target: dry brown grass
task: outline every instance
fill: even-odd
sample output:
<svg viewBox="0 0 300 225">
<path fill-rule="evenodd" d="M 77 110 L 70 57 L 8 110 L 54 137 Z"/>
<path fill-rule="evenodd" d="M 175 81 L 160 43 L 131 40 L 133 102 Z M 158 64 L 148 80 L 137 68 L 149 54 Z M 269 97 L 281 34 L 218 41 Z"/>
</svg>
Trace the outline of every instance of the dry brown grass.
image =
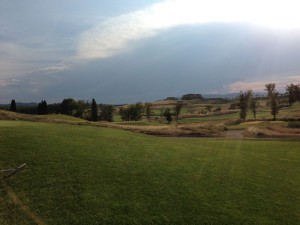
<svg viewBox="0 0 300 225">
<path fill-rule="evenodd" d="M 291 128 L 277 127 L 273 127 L 269 126 L 268 128 L 267 126 L 267 129 L 272 131 L 280 133 L 295 134 L 300 134 L 300 129 L 296 128 Z"/>
<path fill-rule="evenodd" d="M 99 123 L 99 126 L 121 129 L 139 133 L 150 134 L 150 135 L 173 136 L 194 136 L 215 137 L 222 136 L 224 130 L 225 131 L 226 130 L 226 126 L 222 123 L 203 123 L 199 124 L 199 123 L 184 125 L 172 125 L 150 126 L 143 126 L 125 125 L 110 123 Z"/>
<path fill-rule="evenodd" d="M 3 110 L 0 110 L 0 120 L 18 120 L 31 121 L 35 122 L 33 121 L 39 121 L 35 117 L 31 115 L 23 114 L 12 112 L 7 111 Z"/>
<path fill-rule="evenodd" d="M 294 129 L 278 127 L 272 127 L 262 128 L 254 127 L 250 127 L 245 130 L 245 135 L 249 137 L 259 137 L 278 138 L 300 138 L 300 129 Z"/>
<path fill-rule="evenodd" d="M 235 110 L 230 110 L 224 109 L 226 110 L 222 110 L 218 112 L 211 112 L 206 114 L 202 114 L 186 113 L 182 115 L 179 116 L 179 119 L 194 118 L 200 118 L 214 116 L 219 116 L 224 115 L 237 113 L 239 111 Z"/>
<path fill-rule="evenodd" d="M 57 119 L 46 116 L 42 116 L 25 114 L 18 113 L 2 110 L 0 110 L 0 120 L 9 120 L 16 121 L 20 120 L 24 121 L 37 122 L 62 123 L 72 124 L 79 125 L 89 125 L 90 122 L 88 121 L 84 121 L 80 122 L 69 120 Z"/>
<path fill-rule="evenodd" d="M 43 117 L 30 115 L 11 112 L 0 110 L 0 120 L 19 120 L 35 122 L 56 123 L 60 123 L 72 125 L 78 125 L 91 126 L 112 128 L 125 130 L 140 133 L 148 134 L 152 135 L 171 136 L 195 136 L 216 137 L 221 136 L 226 127 L 223 123 L 209 123 L 211 122 L 203 123 L 199 123 L 184 125 L 161 125 L 149 126 L 125 125 L 107 122 L 101 122 L 79 121 L 72 121 L 68 120 L 54 119 L 44 116 Z"/>
</svg>

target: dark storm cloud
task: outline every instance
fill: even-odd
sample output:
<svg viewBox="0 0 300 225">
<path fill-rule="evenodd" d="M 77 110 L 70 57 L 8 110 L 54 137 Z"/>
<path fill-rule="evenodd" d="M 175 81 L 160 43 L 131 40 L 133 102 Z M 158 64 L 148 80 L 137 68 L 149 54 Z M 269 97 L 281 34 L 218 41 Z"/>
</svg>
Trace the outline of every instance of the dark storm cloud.
<svg viewBox="0 0 300 225">
<path fill-rule="evenodd" d="M 86 1 L 73 0 L 53 1 L 44 1 L 32 0 L 19 2 L 3 0 L 0 5 L 0 102 L 15 98 L 21 101 L 39 101 L 46 98 L 49 102 L 59 101 L 67 97 L 82 99 L 96 98 L 98 102 L 115 103 L 157 100 L 168 96 L 179 96 L 188 92 L 209 93 L 236 91 L 238 87 L 248 87 L 247 83 L 258 84 L 270 80 L 285 82 L 297 81 L 300 74 L 299 62 L 300 54 L 300 35 L 298 29 L 288 30 L 269 29 L 265 27 L 251 26 L 244 23 L 232 23 L 242 18 L 235 18 L 231 15 L 241 15 L 237 9 L 229 13 L 231 6 L 220 1 L 206 3 L 194 0 L 175 0 L 161 1 L 155 0 L 141 1 L 135 0 L 121 1 L 117 0 L 107 1 L 90 0 Z M 266 3 L 257 18 L 272 18 L 281 7 L 276 8 L 271 17 L 265 17 Z M 215 3 L 221 3 L 227 10 L 215 14 Z M 253 15 L 239 2 L 246 15 L 246 22 Z M 253 11 L 257 2 L 246 1 Z M 228 23 L 211 23 L 211 21 L 225 21 Z"/>
<path fill-rule="evenodd" d="M 298 62 L 300 55 L 300 34 L 284 34 L 243 24 L 211 24 L 207 25 L 181 26 L 161 33 L 157 36 L 136 43 L 133 50 L 126 54 L 104 59 L 96 59 L 75 65 L 70 69 L 50 75 L 42 74 L 43 70 L 29 76 L 39 84 L 44 84 L 40 90 L 44 95 L 54 100 L 60 100 L 66 97 L 73 97 L 83 99 L 96 98 L 99 102 L 112 103 L 117 103 L 156 100 L 169 96 L 179 96 L 188 92 L 207 93 L 217 92 L 221 93 L 228 92 L 231 84 L 238 81 L 249 81 L 270 80 L 278 78 L 282 80 L 291 76 L 296 76 L 300 74 L 300 66 Z"/>
</svg>

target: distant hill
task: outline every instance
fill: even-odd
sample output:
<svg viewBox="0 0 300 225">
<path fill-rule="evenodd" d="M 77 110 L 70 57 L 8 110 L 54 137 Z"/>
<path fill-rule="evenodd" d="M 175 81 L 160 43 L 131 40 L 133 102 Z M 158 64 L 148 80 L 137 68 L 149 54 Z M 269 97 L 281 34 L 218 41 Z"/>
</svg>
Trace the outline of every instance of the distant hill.
<svg viewBox="0 0 300 225">
<path fill-rule="evenodd" d="M 225 94 L 203 94 L 203 97 L 206 98 L 217 98 L 232 99 L 238 97 L 240 93 L 229 93 Z M 257 95 L 262 97 L 266 96 L 267 93 L 265 92 L 255 92 L 252 94 Z"/>
<path fill-rule="evenodd" d="M 30 107 L 34 107 L 38 105 L 38 103 L 32 102 L 28 103 L 16 102 L 17 108 L 19 106 Z M 9 104 L 0 104 L 0 107 L 8 107 L 11 105 Z"/>
<path fill-rule="evenodd" d="M 239 93 L 228 93 L 226 94 L 203 94 L 203 97 L 206 98 L 226 98 L 231 99 L 235 98 L 239 96 Z"/>
</svg>

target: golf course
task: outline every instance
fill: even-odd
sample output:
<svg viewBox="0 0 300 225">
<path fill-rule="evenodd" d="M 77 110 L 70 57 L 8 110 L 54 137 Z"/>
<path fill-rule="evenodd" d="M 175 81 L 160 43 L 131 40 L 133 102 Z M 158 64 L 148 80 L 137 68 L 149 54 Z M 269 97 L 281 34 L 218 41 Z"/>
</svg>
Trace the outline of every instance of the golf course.
<svg viewBox="0 0 300 225">
<path fill-rule="evenodd" d="M 36 122 L 20 120 L 0 120 L 0 170 L 15 168 L 25 163 L 24 167 L 11 176 L 6 177 L 6 172 L 1 172 L 0 197 L 0 224 L 6 225 L 19 224 L 135 224 L 178 224 L 182 225 L 207 224 L 300 224 L 300 156 L 299 139 L 261 139 L 257 138 L 249 139 L 204 138 L 164 137 L 154 136 L 113 128 L 63 123 Z"/>
</svg>

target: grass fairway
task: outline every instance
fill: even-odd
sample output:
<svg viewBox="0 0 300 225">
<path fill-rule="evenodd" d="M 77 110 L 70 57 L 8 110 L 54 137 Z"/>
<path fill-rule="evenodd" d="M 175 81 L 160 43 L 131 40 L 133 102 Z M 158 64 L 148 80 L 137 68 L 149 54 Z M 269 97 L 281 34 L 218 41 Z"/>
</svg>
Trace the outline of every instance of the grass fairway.
<svg viewBox="0 0 300 225">
<path fill-rule="evenodd" d="M 241 224 L 300 224 L 300 154 L 299 141 L 263 141 L 227 140 L 168 138 L 166 139 L 112 129 L 58 124 L 0 121 L 0 170 L 17 166 L 25 162 L 28 166 L 0 184 L 0 224 L 132 224 Z"/>
</svg>

